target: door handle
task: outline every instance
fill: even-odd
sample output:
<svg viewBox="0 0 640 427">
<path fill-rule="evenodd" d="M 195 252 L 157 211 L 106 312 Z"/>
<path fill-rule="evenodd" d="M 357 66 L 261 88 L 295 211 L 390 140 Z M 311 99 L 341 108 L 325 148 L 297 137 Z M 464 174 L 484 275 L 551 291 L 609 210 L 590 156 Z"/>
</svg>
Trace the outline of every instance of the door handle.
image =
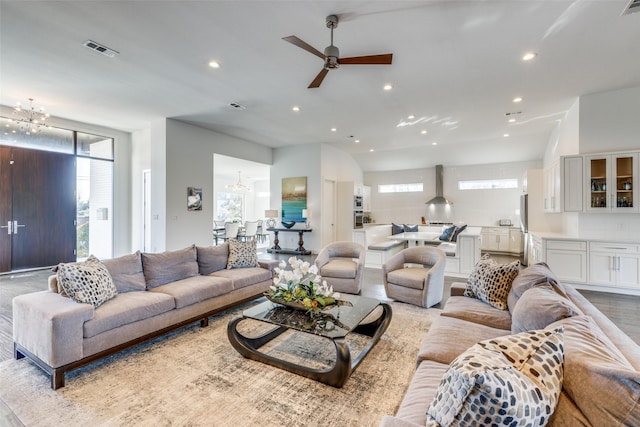
<svg viewBox="0 0 640 427">
<path fill-rule="evenodd" d="M 16 220 L 14 221 L 13 222 L 13 234 L 18 234 L 18 228 L 22 227 L 26 227 L 25 226 L 24 224 L 18 224 L 18 221 Z"/>
<path fill-rule="evenodd" d="M 0 228 L 7 228 L 7 234 L 10 235 L 12 234 L 13 230 L 13 221 L 7 221 L 7 225 L 5 226 L 0 226 Z"/>
</svg>

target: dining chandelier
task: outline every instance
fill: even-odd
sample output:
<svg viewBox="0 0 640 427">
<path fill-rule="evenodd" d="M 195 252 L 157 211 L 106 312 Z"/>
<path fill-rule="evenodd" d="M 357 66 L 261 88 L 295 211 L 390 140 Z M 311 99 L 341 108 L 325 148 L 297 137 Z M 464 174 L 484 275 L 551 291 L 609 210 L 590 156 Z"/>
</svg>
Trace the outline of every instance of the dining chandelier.
<svg viewBox="0 0 640 427">
<path fill-rule="evenodd" d="M 29 108 L 23 107 L 19 102 L 14 109 L 14 117 L 10 119 L 13 122 L 23 131 L 28 135 L 39 132 L 42 127 L 47 127 L 45 122 L 51 116 L 47 113 L 44 113 L 44 108 L 40 107 L 37 111 L 33 104 L 34 100 L 33 98 L 29 98 Z"/>
<path fill-rule="evenodd" d="M 236 192 L 250 192 L 251 190 L 249 187 L 242 184 L 240 175 L 242 174 L 239 170 L 238 172 L 238 182 L 234 184 L 230 184 L 226 185 L 226 188 Z"/>
</svg>

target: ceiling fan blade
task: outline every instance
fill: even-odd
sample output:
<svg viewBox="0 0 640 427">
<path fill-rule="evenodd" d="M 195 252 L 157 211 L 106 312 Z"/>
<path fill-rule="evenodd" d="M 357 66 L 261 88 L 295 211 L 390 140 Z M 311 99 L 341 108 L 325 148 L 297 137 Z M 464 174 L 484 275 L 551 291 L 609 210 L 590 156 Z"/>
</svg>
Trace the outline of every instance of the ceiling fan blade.
<svg viewBox="0 0 640 427">
<path fill-rule="evenodd" d="M 357 64 L 373 64 L 384 65 L 391 64 L 392 60 L 393 54 L 381 54 L 379 55 L 372 55 L 356 57 L 340 58 L 338 59 L 338 63 L 342 65 Z"/>
<path fill-rule="evenodd" d="M 325 68 L 323 68 L 313 81 L 311 83 L 308 87 L 309 88 L 318 88 L 321 84 L 327 74 L 329 70 Z"/>
<path fill-rule="evenodd" d="M 319 57 L 325 61 L 325 55 L 319 51 L 302 40 L 295 36 L 289 36 L 287 37 L 283 37 L 282 39 L 299 47 Z"/>
</svg>

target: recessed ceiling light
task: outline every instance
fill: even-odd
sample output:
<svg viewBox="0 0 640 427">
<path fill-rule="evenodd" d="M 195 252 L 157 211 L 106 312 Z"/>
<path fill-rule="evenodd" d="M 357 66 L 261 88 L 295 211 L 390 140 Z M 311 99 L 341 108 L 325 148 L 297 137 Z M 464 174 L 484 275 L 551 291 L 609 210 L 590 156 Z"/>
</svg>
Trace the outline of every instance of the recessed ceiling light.
<svg viewBox="0 0 640 427">
<path fill-rule="evenodd" d="M 374 149 L 372 148 L 368 151 L 373 152 L 374 152 Z"/>
<path fill-rule="evenodd" d="M 331 128 L 332 133 L 333 132 L 336 132 L 337 130 L 337 128 Z"/>
<path fill-rule="evenodd" d="M 410 115 L 407 117 L 409 120 L 412 120 L 416 117 L 414 115 Z"/>
<path fill-rule="evenodd" d="M 509 135 L 510 134 L 507 133 L 503 134 L 503 137 L 509 137 Z"/>
<path fill-rule="evenodd" d="M 514 103 L 518 103 L 523 101 L 523 98 L 519 96 L 517 98 L 516 96 L 513 100 Z"/>
<path fill-rule="evenodd" d="M 420 133 L 424 135 L 425 134 L 427 134 L 427 130 L 422 130 Z"/>
<path fill-rule="evenodd" d="M 507 121 L 510 123 L 512 123 L 516 122 L 516 119 L 515 118 L 511 118 Z"/>
<path fill-rule="evenodd" d="M 360 141 L 361 140 L 357 139 L 353 142 L 358 143 L 360 143 Z"/>
<path fill-rule="evenodd" d="M 439 143 L 436 142 L 432 142 L 432 145 L 435 146 Z"/>
<path fill-rule="evenodd" d="M 297 112 L 301 111 L 300 110 L 300 107 L 296 106 L 293 106 L 292 109 L 292 111 Z"/>
<path fill-rule="evenodd" d="M 216 61 L 213 60 L 208 63 L 208 65 L 212 68 L 220 68 L 220 64 Z"/>
<path fill-rule="evenodd" d="M 537 57 L 537 53 L 533 52 L 528 52 L 524 54 L 522 58 L 523 61 L 528 61 L 532 60 Z"/>
<path fill-rule="evenodd" d="M 393 86 L 391 84 L 388 84 L 384 85 L 383 89 L 386 91 L 388 91 L 392 90 Z"/>
</svg>

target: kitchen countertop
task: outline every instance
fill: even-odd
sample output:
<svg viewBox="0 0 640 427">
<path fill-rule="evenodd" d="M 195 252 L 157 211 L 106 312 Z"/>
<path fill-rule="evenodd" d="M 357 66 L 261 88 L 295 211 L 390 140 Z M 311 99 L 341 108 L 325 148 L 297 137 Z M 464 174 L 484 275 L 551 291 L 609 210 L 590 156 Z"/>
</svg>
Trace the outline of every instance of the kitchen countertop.
<svg viewBox="0 0 640 427">
<path fill-rule="evenodd" d="M 589 241 L 619 243 L 640 244 L 640 239 L 637 238 L 628 234 L 615 234 L 593 233 L 585 233 L 571 234 L 552 232 L 546 232 L 530 231 L 529 234 L 534 235 L 546 240 L 557 240 L 580 241 Z"/>
</svg>

